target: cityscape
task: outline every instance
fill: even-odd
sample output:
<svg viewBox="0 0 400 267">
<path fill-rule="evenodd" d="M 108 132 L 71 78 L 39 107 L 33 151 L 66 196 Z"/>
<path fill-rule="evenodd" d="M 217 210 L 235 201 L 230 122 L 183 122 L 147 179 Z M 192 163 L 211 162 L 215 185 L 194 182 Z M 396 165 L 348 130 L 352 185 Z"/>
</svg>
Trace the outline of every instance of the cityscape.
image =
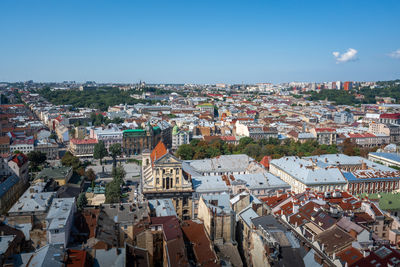
<svg viewBox="0 0 400 267">
<path fill-rule="evenodd" d="M 6 1 L 0 1 L 0 36 L 4 37 L 0 43 L 0 163 L 0 267 L 157 267 L 204 266 L 261 267 L 265 266 L 298 267 L 400 267 L 400 67 L 399 2 L 297 1 L 141 1 Z"/>
</svg>

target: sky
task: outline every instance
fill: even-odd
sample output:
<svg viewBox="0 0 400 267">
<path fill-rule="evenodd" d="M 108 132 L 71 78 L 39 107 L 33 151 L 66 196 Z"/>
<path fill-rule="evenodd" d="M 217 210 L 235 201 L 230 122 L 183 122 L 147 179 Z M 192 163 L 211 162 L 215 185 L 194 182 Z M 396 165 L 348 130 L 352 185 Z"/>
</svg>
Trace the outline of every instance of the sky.
<svg viewBox="0 0 400 267">
<path fill-rule="evenodd" d="M 309 81 L 317 82 L 342 80 L 361 81 L 390 80 L 400 78 L 400 1 L 385 1 L 325 0 L 321 1 L 249 0 L 187 0 L 183 1 L 165 0 L 90 1 L 86 0 L 0 0 L 0 81 L 23 81 L 30 80 L 46 82 L 58 81 L 135 82 L 140 80 L 149 83 L 239 83 Z"/>
</svg>

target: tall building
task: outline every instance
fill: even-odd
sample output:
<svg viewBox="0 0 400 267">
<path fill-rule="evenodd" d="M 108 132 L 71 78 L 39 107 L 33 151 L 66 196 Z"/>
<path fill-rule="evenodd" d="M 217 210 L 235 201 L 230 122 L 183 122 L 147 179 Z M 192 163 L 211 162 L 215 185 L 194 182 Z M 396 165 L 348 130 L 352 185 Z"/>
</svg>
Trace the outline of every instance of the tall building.
<svg viewBox="0 0 400 267">
<path fill-rule="evenodd" d="M 122 148 L 124 154 L 128 156 L 141 154 L 143 150 L 147 149 L 150 150 L 154 148 L 157 143 L 161 140 L 162 136 L 160 126 L 152 127 L 149 122 L 145 129 L 132 129 L 123 131 Z"/>
<path fill-rule="evenodd" d="M 347 90 L 351 90 L 353 86 L 353 82 L 347 81 L 345 81 L 343 86 L 344 90 L 349 91 Z"/>
<path fill-rule="evenodd" d="M 171 199 L 177 214 L 183 220 L 191 219 L 192 215 L 192 185 L 190 176 L 183 172 L 182 167 L 182 161 L 170 154 L 163 142 L 159 142 L 155 148 L 151 152 L 148 150 L 143 151 L 142 156 L 142 175 L 141 179 L 142 191 L 146 199 L 162 199 L 167 198 Z"/>
</svg>

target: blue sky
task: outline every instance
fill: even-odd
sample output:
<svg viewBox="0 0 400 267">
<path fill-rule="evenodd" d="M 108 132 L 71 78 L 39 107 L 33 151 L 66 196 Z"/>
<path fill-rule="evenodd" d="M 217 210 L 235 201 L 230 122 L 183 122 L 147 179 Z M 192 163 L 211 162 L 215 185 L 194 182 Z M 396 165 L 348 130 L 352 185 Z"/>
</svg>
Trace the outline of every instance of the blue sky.
<svg viewBox="0 0 400 267">
<path fill-rule="evenodd" d="M 93 80 L 100 82 L 135 82 L 139 81 L 167 83 L 208 83 L 223 82 L 232 83 L 355 80 L 386 80 L 400 78 L 400 1 L 335 1 L 233 0 L 214 0 L 156 1 L 148 0 L 134 1 L 84 1 L 0 0 L 0 81 L 19 81 L 32 79 L 36 81 Z"/>
</svg>

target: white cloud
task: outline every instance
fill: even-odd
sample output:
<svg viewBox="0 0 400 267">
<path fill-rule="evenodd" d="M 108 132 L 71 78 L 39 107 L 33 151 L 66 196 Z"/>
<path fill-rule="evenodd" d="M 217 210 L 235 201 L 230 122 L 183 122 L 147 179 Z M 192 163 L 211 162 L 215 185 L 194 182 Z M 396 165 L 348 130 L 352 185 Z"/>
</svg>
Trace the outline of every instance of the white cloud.
<svg viewBox="0 0 400 267">
<path fill-rule="evenodd" d="M 335 52 L 332 53 L 336 60 L 336 63 L 342 63 L 351 61 L 355 61 L 357 59 L 357 55 L 358 51 L 356 49 L 350 48 L 344 53 L 340 54 L 340 53 L 335 51 Z"/>
<path fill-rule="evenodd" d="M 397 49 L 397 50 L 390 53 L 389 56 L 396 59 L 400 59 L 400 49 Z"/>
</svg>

